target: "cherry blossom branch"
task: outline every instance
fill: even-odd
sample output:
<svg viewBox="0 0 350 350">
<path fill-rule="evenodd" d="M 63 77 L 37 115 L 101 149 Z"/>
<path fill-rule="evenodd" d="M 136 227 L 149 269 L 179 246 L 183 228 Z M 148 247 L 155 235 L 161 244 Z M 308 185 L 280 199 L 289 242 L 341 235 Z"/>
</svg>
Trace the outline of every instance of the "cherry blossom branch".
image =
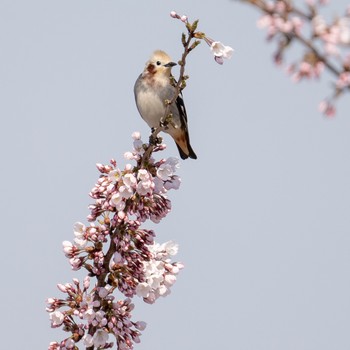
<svg viewBox="0 0 350 350">
<path fill-rule="evenodd" d="M 336 19 L 328 25 L 320 13 L 320 7 L 325 4 L 328 0 L 305 0 L 306 7 L 304 11 L 294 5 L 293 0 L 277 0 L 273 1 L 263 0 L 238 0 L 258 8 L 264 14 L 258 21 L 258 26 L 267 29 L 267 39 L 277 41 L 277 49 L 274 55 L 275 63 L 279 65 L 283 63 L 285 50 L 294 42 L 298 42 L 305 49 L 303 57 L 285 68 L 291 76 L 293 81 L 297 82 L 301 80 L 319 78 L 325 69 L 335 77 L 333 94 L 321 102 L 319 107 L 321 112 L 328 116 L 333 116 L 335 112 L 334 102 L 340 96 L 350 91 L 350 6 L 344 16 Z"/>
<path fill-rule="evenodd" d="M 164 101 L 168 106 L 164 122 L 152 133 L 149 144 L 143 142 L 138 132 L 133 133 L 133 150 L 124 154 L 125 159 L 136 164 L 126 164 L 122 170 L 113 158 L 108 165 L 96 164 L 100 175 L 89 194 L 94 202 L 89 207 L 90 213 L 87 218 L 88 225 L 78 222 L 74 225 L 74 241 L 63 241 L 63 250 L 73 270 L 85 269 L 87 273 L 82 282 L 74 278 L 72 283 L 58 284 L 58 289 L 65 294 L 65 298 L 48 298 L 46 311 L 50 313 L 51 328 L 62 328 L 69 335 L 60 342 L 55 341 L 50 343 L 48 350 L 79 350 L 77 343 L 82 342 L 86 350 L 107 349 L 114 347 L 113 341 L 109 341 L 110 336 L 114 337 L 117 350 L 132 350 L 135 343 L 141 342 L 139 338 L 146 325 L 143 321 L 133 322 L 131 312 L 134 307 L 130 299 L 136 296 L 141 297 L 145 303 L 153 304 L 159 297 L 168 295 L 179 271 L 183 268 L 182 263 L 170 261 L 178 250 L 177 244 L 171 241 L 161 244 L 155 243 L 155 231 L 142 228 L 141 225 L 148 220 L 158 224 L 171 211 L 171 203 L 167 196 L 168 191 L 179 188 L 181 180 L 175 173 L 179 167 L 179 159 L 173 158 L 155 160 L 152 155 L 167 148 L 157 136 L 164 129 L 165 125 L 172 122 L 169 107 L 174 103 L 186 85 L 185 65 L 187 56 L 199 43 L 199 39 L 203 39 L 210 45 L 216 61 L 222 65 L 223 58 L 229 58 L 233 50 L 208 38 L 202 32 L 196 32 L 198 21 L 190 24 L 186 17 L 172 13 L 172 17 L 180 19 L 185 23 L 188 33 L 182 35 L 184 51 L 179 62 L 180 72 L 178 82 L 172 81 L 175 87 L 175 93 L 171 101 Z M 117 301 L 115 294 L 118 290 L 125 298 Z"/>
<path fill-rule="evenodd" d="M 320 53 L 318 49 L 314 46 L 312 44 L 309 40 L 305 39 L 304 37 L 297 33 L 295 33 L 295 38 L 299 41 L 306 47 L 310 49 L 310 51 L 314 53 L 319 62 L 323 62 L 324 64 L 329 70 L 332 73 L 337 77 L 341 74 L 340 70 L 335 67 L 326 57 L 326 56 Z"/>
</svg>

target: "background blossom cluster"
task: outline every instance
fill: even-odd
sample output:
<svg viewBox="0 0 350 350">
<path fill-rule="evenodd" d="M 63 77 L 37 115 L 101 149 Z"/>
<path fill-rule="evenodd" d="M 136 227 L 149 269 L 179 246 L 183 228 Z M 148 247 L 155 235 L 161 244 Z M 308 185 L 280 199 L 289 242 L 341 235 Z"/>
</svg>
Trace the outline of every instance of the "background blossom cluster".
<svg viewBox="0 0 350 350">
<path fill-rule="evenodd" d="M 95 201 L 89 207 L 88 224 L 77 222 L 74 226 L 74 241 L 63 241 L 63 250 L 73 270 L 86 269 L 89 273 L 82 282 L 75 278 L 72 283 L 58 284 L 58 289 L 66 294 L 66 298 L 48 298 L 47 303 L 47 310 L 50 314 L 51 327 L 55 328 L 60 327 L 71 335 L 60 342 L 52 342 L 48 350 L 65 349 L 77 349 L 77 342 L 82 341 L 85 347 L 103 349 L 112 348 L 114 339 L 119 350 L 132 349 L 134 343 L 138 343 L 141 332 L 147 325 L 143 322 L 135 322 L 131 320 L 131 312 L 134 306 L 130 299 L 136 295 L 148 303 L 154 303 L 158 297 L 169 295 L 171 286 L 176 282 L 176 276 L 183 267 L 181 263 L 170 261 L 178 250 L 177 244 L 171 241 L 161 244 L 155 243 L 155 231 L 142 228 L 141 224 L 148 219 L 157 223 L 171 211 L 171 203 L 167 196 L 168 190 L 180 188 L 181 179 L 175 174 L 180 165 L 176 158 L 162 159 L 158 161 L 151 157 L 144 162 L 145 151 L 149 145 L 143 142 L 139 133 L 133 133 L 133 151 L 124 153 L 126 160 L 137 163 L 133 165 L 129 163 L 121 170 L 114 159 L 108 165 L 96 164 L 101 175 L 88 195 Z M 116 300 L 113 292 L 118 289 L 127 299 Z M 153 152 L 164 150 L 165 145 L 160 144 L 154 148 Z M 97 281 L 93 286 L 90 281 L 93 276 Z"/>
<path fill-rule="evenodd" d="M 258 27 L 267 29 L 267 40 L 276 42 L 277 48 L 274 54 L 274 62 L 279 65 L 284 64 L 286 51 L 294 43 L 298 43 L 303 49 L 301 57 L 294 61 L 285 64 L 286 71 L 291 77 L 294 82 L 309 79 L 317 79 L 326 71 L 334 75 L 332 94 L 320 102 L 319 110 L 327 116 L 334 116 L 336 111 L 335 100 L 342 95 L 350 92 L 350 5 L 342 15 L 330 20 L 325 18 L 322 14 L 322 7 L 330 1 L 324 0 L 305 0 L 304 8 L 297 7 L 292 0 L 239 0 L 258 8 L 263 13 L 257 23 Z"/>
</svg>

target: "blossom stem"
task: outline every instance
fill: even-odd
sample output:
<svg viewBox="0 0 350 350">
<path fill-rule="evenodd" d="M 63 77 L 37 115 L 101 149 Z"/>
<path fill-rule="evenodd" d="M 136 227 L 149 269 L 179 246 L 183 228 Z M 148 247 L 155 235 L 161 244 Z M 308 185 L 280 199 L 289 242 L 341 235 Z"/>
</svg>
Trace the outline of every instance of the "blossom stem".
<svg viewBox="0 0 350 350">
<path fill-rule="evenodd" d="M 102 273 L 98 276 L 97 277 L 97 283 L 94 296 L 94 301 L 98 301 L 101 302 L 101 299 L 99 295 L 99 288 L 107 286 L 106 285 L 106 278 L 109 272 L 109 264 L 113 256 L 116 251 L 116 245 L 114 241 L 114 239 L 120 230 L 120 228 L 112 228 L 111 227 L 109 237 L 110 235 L 110 244 L 107 252 L 104 257 L 103 268 Z M 90 325 L 87 333 L 93 336 L 96 332 L 97 328 L 91 324 Z M 87 347 L 86 350 L 94 350 L 94 346 L 90 346 L 92 347 Z M 98 311 L 100 307 L 96 307 L 95 306 L 94 311 Z"/>
<path fill-rule="evenodd" d="M 293 33 L 294 37 L 302 44 L 311 50 L 315 55 L 317 57 L 319 61 L 323 62 L 326 67 L 335 75 L 338 77 L 340 75 L 340 71 L 333 66 L 326 58 L 326 57 L 321 54 L 311 43 L 300 35 L 296 33 Z"/>
</svg>

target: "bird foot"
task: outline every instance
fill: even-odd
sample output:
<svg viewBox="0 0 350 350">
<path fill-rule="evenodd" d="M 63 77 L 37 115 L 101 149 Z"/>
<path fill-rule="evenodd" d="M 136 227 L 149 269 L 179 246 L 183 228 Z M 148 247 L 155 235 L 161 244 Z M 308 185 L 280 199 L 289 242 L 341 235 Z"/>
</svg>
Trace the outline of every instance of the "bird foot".
<svg viewBox="0 0 350 350">
<path fill-rule="evenodd" d="M 156 146 L 162 143 L 162 138 L 154 135 L 154 134 L 156 130 L 155 128 L 152 128 L 152 133 L 149 138 L 149 144 L 155 146 Z"/>
</svg>

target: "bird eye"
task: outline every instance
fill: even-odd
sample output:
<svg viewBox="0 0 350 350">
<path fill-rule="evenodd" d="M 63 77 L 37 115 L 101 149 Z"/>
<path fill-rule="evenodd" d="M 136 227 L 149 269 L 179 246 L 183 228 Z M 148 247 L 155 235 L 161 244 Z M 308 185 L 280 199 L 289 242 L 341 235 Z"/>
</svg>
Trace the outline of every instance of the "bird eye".
<svg viewBox="0 0 350 350">
<path fill-rule="evenodd" d="M 162 64 L 160 63 L 162 62 L 158 61 L 156 63 L 158 66 Z"/>
</svg>

